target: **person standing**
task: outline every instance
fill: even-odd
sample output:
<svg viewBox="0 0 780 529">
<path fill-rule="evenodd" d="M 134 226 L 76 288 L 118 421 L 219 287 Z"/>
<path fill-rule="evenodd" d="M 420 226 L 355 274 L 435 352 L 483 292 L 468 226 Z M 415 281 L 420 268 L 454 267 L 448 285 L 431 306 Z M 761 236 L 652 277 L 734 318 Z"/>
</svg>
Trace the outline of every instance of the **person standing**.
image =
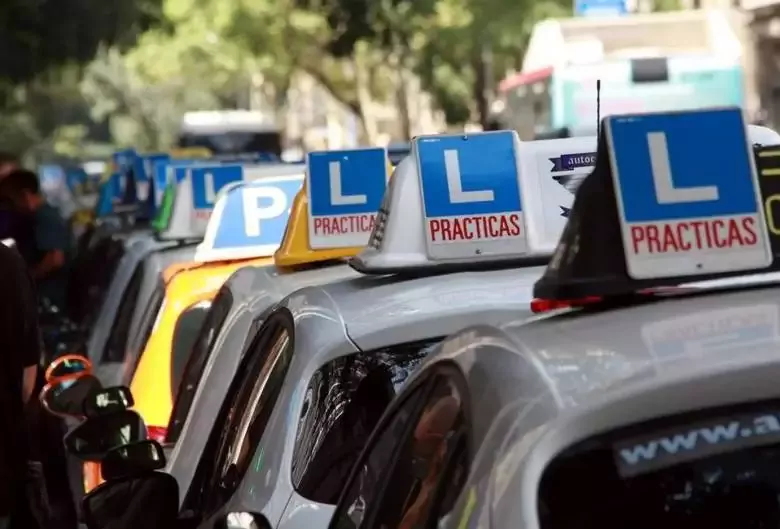
<svg viewBox="0 0 780 529">
<path fill-rule="evenodd" d="M 31 217 L 34 243 L 34 254 L 26 259 L 38 286 L 38 292 L 41 297 L 47 299 L 56 306 L 64 309 L 66 305 L 68 270 L 72 249 L 71 233 L 67 223 L 61 216 L 56 208 L 48 204 L 42 193 L 37 175 L 29 170 L 17 169 L 5 177 L 2 182 L 2 187 L 19 210 Z"/>
<path fill-rule="evenodd" d="M 35 387 L 42 350 L 34 283 L 19 252 L 0 243 L 0 291 L 4 295 L 0 307 L 0 349 L 4 356 L 4 365 L 0 373 L 0 452 L 0 529 L 6 529 L 30 525 L 19 520 L 29 520 L 29 506 L 26 487 L 29 435 L 26 425 L 25 408 L 32 396 Z"/>
</svg>

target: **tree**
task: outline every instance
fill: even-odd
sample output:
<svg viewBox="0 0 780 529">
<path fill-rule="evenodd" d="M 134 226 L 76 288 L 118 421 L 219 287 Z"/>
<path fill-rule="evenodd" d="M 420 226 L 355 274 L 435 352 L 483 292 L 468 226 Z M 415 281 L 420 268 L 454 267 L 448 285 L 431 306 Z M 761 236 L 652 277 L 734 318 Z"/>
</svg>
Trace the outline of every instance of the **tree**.
<svg viewBox="0 0 780 529">
<path fill-rule="evenodd" d="M 92 59 L 101 44 L 107 43 L 126 48 L 133 45 L 138 35 L 160 20 L 160 0 L 114 0 L 107 2 L 103 0 L 4 0 L 0 5 L 0 86 L 3 96 L 9 97 L 14 86 L 27 82 L 48 69 L 73 63 L 84 64 Z"/>
</svg>

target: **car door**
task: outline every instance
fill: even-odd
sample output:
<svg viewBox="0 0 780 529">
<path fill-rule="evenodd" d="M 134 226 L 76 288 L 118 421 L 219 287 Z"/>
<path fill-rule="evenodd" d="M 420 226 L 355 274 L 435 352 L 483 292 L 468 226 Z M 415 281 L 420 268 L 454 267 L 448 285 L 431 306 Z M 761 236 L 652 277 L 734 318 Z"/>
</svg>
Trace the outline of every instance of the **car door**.
<svg viewBox="0 0 780 529">
<path fill-rule="evenodd" d="M 269 316 L 259 330 L 239 368 L 230 390 L 211 432 L 211 437 L 199 465 L 189 498 L 185 501 L 184 508 L 199 514 L 198 518 L 209 517 L 224 505 L 236 490 L 251 463 L 254 450 L 261 438 L 283 386 L 285 377 L 290 365 L 294 348 L 294 324 L 291 314 L 283 307 Z"/>
<path fill-rule="evenodd" d="M 457 367 L 441 366 L 434 369 L 405 393 L 374 432 L 371 441 L 362 454 L 342 495 L 331 523 L 331 529 L 413 529 L 434 527 L 442 517 L 448 514 L 468 474 L 470 432 L 466 383 Z"/>
</svg>

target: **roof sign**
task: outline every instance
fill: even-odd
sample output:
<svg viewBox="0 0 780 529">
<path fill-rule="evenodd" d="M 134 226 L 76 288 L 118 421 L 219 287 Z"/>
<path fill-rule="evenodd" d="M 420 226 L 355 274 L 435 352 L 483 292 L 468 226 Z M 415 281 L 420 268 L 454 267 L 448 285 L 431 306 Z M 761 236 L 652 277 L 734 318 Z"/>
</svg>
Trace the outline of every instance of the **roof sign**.
<svg viewBox="0 0 780 529">
<path fill-rule="evenodd" d="M 387 154 L 384 148 L 365 148 L 363 149 L 310 152 L 307 157 L 307 185 L 309 208 L 309 242 L 312 250 L 366 246 L 387 185 Z"/>
<path fill-rule="evenodd" d="M 98 190 L 98 199 L 95 208 L 95 213 L 96 217 L 103 217 L 111 214 L 113 210 L 113 187 L 111 179 L 100 183 Z"/>
<path fill-rule="evenodd" d="M 772 157 L 763 156 L 776 147 L 753 147 L 739 107 L 690 111 L 605 117 L 598 148 L 596 168 L 581 184 L 567 228 L 543 277 L 535 286 L 535 296 L 544 299 L 575 299 L 631 293 L 642 289 L 765 272 L 773 262 L 772 245 L 780 243 L 776 232 L 767 229 L 776 195 L 772 194 L 772 171 L 767 167 Z M 760 184 L 755 164 L 761 174 Z"/>
<path fill-rule="evenodd" d="M 199 162 L 187 165 L 172 165 L 174 176 L 168 187 L 175 186 L 175 191 L 170 193 L 174 196 L 166 230 L 159 236 L 166 239 L 199 238 L 204 236 L 208 222 L 216 202 L 217 195 L 221 189 L 234 182 L 259 180 L 272 177 L 289 176 L 303 177 L 303 167 L 299 165 L 279 164 L 272 164 L 257 166 L 247 166 L 239 164 L 216 164 Z M 178 180 L 178 185 L 172 182 Z"/>
<path fill-rule="evenodd" d="M 389 182 L 367 247 L 351 261 L 352 266 L 363 273 L 388 273 L 457 265 L 458 270 L 473 264 L 478 268 L 487 262 L 510 261 L 522 266 L 543 264 L 549 256 L 567 219 L 561 215 L 561 206 L 570 207 L 573 196 L 552 177 L 550 159 L 569 153 L 585 153 L 594 139 L 573 139 L 520 143 L 514 131 L 498 131 L 453 136 L 447 135 L 421 137 L 415 140 L 411 154 L 400 162 Z M 523 201 L 527 196 L 542 202 L 529 209 Z M 560 195 L 549 198 L 545 196 L 552 191 Z M 549 204 L 550 214 L 542 204 Z"/>
<path fill-rule="evenodd" d="M 564 228 L 579 185 L 590 172 L 595 164 L 596 155 L 597 137 L 593 136 L 523 142 L 520 143 L 521 184 L 526 222 L 532 245 L 537 251 L 552 253 Z"/>
<path fill-rule="evenodd" d="M 334 248 L 312 250 L 309 238 L 309 212 L 307 187 L 304 183 L 304 188 L 299 191 L 294 200 L 282 243 L 274 256 L 274 261 L 277 267 L 292 267 L 325 261 L 341 259 L 355 256 L 364 247 Z"/>
<path fill-rule="evenodd" d="M 527 231 L 522 205 L 519 176 L 519 141 L 516 134 L 509 131 L 475 134 L 426 136 L 415 139 L 414 146 L 424 210 L 426 240 L 429 257 L 434 260 L 441 260 L 493 255 L 522 254 L 528 250 Z"/>
<path fill-rule="evenodd" d="M 157 161 L 166 161 L 170 159 L 170 155 L 166 153 L 155 153 L 146 155 L 138 156 L 134 165 L 136 191 L 137 199 L 142 202 L 146 202 L 153 187 L 152 183 L 154 172 L 154 166 Z"/>
<path fill-rule="evenodd" d="M 757 176 L 741 109 L 625 117 L 610 117 L 605 122 L 622 232 L 628 274 L 635 279 L 737 271 L 768 266 L 771 262 L 770 244 L 764 223 Z M 719 153 L 713 157 L 705 153 Z"/>
<path fill-rule="evenodd" d="M 111 158 L 112 166 L 111 178 L 113 189 L 113 199 L 118 202 L 122 202 L 125 198 L 128 179 L 127 176 L 129 171 L 131 171 L 134 163 L 138 155 L 134 149 L 126 149 L 113 153 Z"/>
<path fill-rule="evenodd" d="M 303 175 L 261 179 L 251 182 L 242 182 L 230 184 L 219 193 L 214 211 L 208 223 L 204 240 L 198 247 L 195 256 L 196 261 L 206 262 L 264 257 L 271 256 L 279 247 L 283 239 L 294 198 L 301 187 L 304 179 Z"/>
<path fill-rule="evenodd" d="M 172 166 L 174 175 L 174 181 L 179 181 L 175 189 L 175 193 L 168 225 L 162 237 L 175 239 L 203 237 L 219 190 L 231 183 L 243 181 L 243 167 L 239 165 L 197 165 Z M 172 180 L 168 185 L 174 185 Z"/>
</svg>

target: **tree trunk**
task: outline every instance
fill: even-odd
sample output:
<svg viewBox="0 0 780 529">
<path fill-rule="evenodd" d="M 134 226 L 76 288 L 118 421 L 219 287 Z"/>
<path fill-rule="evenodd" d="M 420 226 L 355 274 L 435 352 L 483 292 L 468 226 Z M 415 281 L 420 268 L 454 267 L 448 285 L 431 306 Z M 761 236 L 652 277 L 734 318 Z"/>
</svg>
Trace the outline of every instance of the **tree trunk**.
<svg viewBox="0 0 780 529">
<path fill-rule="evenodd" d="M 364 46 L 357 45 L 352 60 L 354 71 L 355 86 L 359 108 L 357 115 L 362 125 L 365 136 L 364 138 L 368 145 L 376 145 L 378 142 L 379 132 L 378 123 L 372 111 L 373 103 L 369 85 L 370 79 L 366 58 L 367 51 Z"/>
<path fill-rule="evenodd" d="M 475 76 L 472 93 L 476 106 L 476 119 L 484 130 L 488 130 L 490 119 L 490 109 L 492 97 L 492 83 L 493 79 L 492 68 L 492 56 L 491 51 L 487 45 L 484 45 L 475 51 L 472 61 L 472 65 Z"/>
</svg>

